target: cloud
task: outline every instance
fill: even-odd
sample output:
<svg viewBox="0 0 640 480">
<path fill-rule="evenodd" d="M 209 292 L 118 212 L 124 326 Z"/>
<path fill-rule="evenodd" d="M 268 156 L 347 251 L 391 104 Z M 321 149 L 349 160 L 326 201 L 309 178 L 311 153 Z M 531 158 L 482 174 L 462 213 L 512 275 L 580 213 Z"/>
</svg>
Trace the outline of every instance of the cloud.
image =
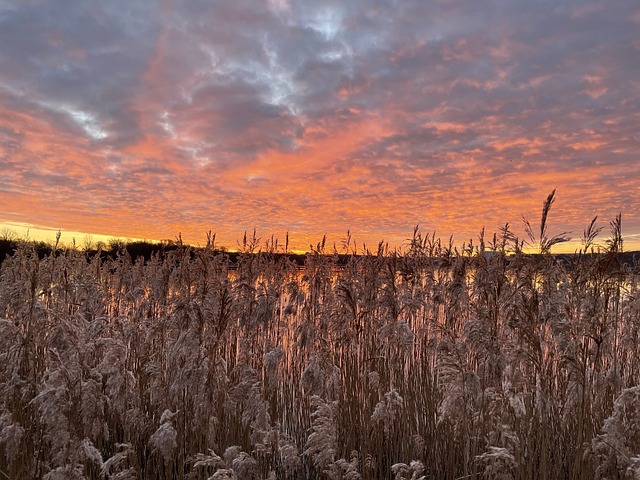
<svg viewBox="0 0 640 480">
<path fill-rule="evenodd" d="M 69 0 L 62 2 L 5 2 L 0 9 L 0 199 L 0 221 L 11 213 L 19 222 L 131 237 L 173 238 L 178 230 L 197 241 L 211 228 L 230 244 L 254 226 L 265 232 L 292 230 L 302 238 L 360 230 L 371 245 L 384 238 L 400 244 L 416 223 L 462 240 L 520 218 L 521 213 L 536 215 L 547 193 L 558 186 L 558 229 L 580 232 L 596 212 L 608 219 L 622 209 L 630 239 L 640 231 L 639 96 L 640 10 L 631 1 L 603 7 L 601 2 L 572 0 L 562 2 L 481 0 L 476 2 L 308 1 L 233 2 L 165 1 L 159 6 L 121 0 L 99 4 Z"/>
</svg>

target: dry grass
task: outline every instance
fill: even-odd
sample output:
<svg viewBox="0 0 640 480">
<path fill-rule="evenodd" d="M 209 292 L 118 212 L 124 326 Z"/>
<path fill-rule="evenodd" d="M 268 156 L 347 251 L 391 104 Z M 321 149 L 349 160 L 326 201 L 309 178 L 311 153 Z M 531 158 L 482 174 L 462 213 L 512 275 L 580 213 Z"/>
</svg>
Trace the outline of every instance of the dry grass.
<svg viewBox="0 0 640 480">
<path fill-rule="evenodd" d="M 530 479 L 640 478 L 640 296 L 637 271 L 618 263 L 622 247 L 619 217 L 613 223 L 605 254 L 591 255 L 595 223 L 585 232 L 585 248 L 566 264 L 548 253 L 561 236 L 549 237 L 545 225 L 540 228 L 539 256 L 528 256 L 507 228 L 492 240 L 458 250 L 416 230 L 409 248 L 401 255 L 381 245 L 377 254 L 354 255 L 344 267 L 319 244 L 301 271 L 286 256 L 274 255 L 274 242 L 259 254 L 256 238 L 243 241 L 246 252 L 233 272 L 225 255 L 186 247 L 145 263 L 122 255 L 110 261 L 75 251 L 61 251 L 39 260 L 27 244 L 2 264 L 0 278 L 0 478 L 281 479 L 459 479 L 463 478 Z M 551 194 L 542 218 L 544 224 L 553 198 Z"/>
</svg>

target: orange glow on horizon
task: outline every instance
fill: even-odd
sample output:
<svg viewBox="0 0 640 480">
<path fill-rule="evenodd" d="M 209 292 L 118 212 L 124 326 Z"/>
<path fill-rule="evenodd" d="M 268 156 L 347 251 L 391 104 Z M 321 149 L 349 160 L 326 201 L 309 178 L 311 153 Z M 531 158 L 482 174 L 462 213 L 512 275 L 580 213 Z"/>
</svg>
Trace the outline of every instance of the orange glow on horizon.
<svg viewBox="0 0 640 480">
<path fill-rule="evenodd" d="M 177 241 L 179 235 L 187 245 L 202 246 L 206 244 L 206 232 L 177 231 L 175 235 L 161 238 L 144 235 L 135 237 L 91 232 L 85 232 L 4 221 L 0 221 L 0 238 L 8 238 L 54 244 L 57 232 L 61 231 L 60 245 L 81 248 L 90 247 L 94 248 L 100 243 L 108 246 L 113 240 L 131 242 L 135 241 L 154 242 Z M 326 253 L 332 253 L 334 246 L 339 253 L 345 253 L 343 243 L 347 236 L 347 231 L 339 232 L 326 232 L 320 236 L 296 235 L 291 232 L 278 232 L 274 233 L 255 231 L 259 241 L 258 248 L 265 249 L 267 241 L 277 240 L 280 249 L 284 249 L 285 237 L 289 234 L 289 252 L 300 254 L 309 253 L 326 235 Z M 392 238 L 377 238 L 370 236 L 362 236 L 351 230 L 352 245 L 349 252 L 355 247 L 358 253 L 364 253 L 364 247 L 375 253 L 380 242 L 387 243 L 392 250 L 407 251 L 412 231 L 407 231 L 405 235 Z M 580 238 L 571 237 L 570 241 L 553 246 L 553 253 L 574 253 L 583 248 Z M 232 239 L 230 237 L 222 238 L 218 232 L 211 232 L 216 234 L 216 245 L 229 251 L 239 251 L 243 237 Z M 624 251 L 640 251 L 640 234 L 624 235 Z M 476 247 L 479 243 L 479 232 L 475 235 L 465 239 L 454 237 L 454 245 L 460 248 L 471 240 Z M 604 230 L 594 244 L 595 251 L 604 250 L 608 231 Z M 436 236 L 444 245 L 449 243 L 449 236 L 439 236 L 436 230 Z M 527 244 L 524 251 L 536 253 L 537 249 L 536 245 Z M 491 241 L 494 232 L 485 231 L 485 241 Z M 422 233 L 431 235 L 434 231 L 422 230 Z M 251 236 L 253 231 L 247 229 L 247 235 Z M 519 240 L 528 240 L 523 236 Z"/>
</svg>

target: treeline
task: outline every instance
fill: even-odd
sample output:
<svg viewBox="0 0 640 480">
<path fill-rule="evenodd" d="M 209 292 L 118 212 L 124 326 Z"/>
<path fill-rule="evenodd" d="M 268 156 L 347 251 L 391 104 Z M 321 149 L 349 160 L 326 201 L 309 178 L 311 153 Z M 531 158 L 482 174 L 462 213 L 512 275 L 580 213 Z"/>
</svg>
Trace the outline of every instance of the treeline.
<svg viewBox="0 0 640 480">
<path fill-rule="evenodd" d="M 127 253 L 133 260 L 141 257 L 148 261 L 155 255 L 163 255 L 168 252 L 177 250 L 180 246 L 178 243 L 170 241 L 159 242 L 141 241 L 127 241 L 115 239 L 107 244 L 101 243 L 94 245 L 93 244 L 86 247 L 58 245 L 42 241 L 33 241 L 9 238 L 0 239 L 0 264 L 8 256 L 12 256 L 21 247 L 27 245 L 36 253 L 39 259 L 43 259 L 47 256 L 54 254 L 55 255 L 68 250 L 79 250 L 85 252 L 88 258 L 91 259 L 97 255 L 104 259 L 109 258 L 115 258 L 118 254 Z"/>
<path fill-rule="evenodd" d="M 41 260 L 50 255 L 58 255 L 63 252 L 74 250 L 85 252 L 88 262 L 97 256 L 103 260 L 116 258 L 120 255 L 127 254 L 133 261 L 141 258 L 146 262 L 150 261 L 154 256 L 163 259 L 171 252 L 184 249 L 193 258 L 200 252 L 205 251 L 215 254 L 226 255 L 231 265 L 232 270 L 237 263 L 240 255 L 244 253 L 260 253 L 273 255 L 277 258 L 286 258 L 301 267 L 304 265 L 306 255 L 302 254 L 282 251 L 275 251 L 268 243 L 263 247 L 246 244 L 236 251 L 230 251 L 223 247 L 199 246 L 184 244 L 179 241 L 166 240 L 158 242 L 146 241 L 128 241 L 115 239 L 107 244 L 100 243 L 86 247 L 70 246 L 61 246 L 41 241 L 33 241 L 9 238 L 0 239 L 0 264 L 8 257 L 12 256 L 22 247 L 28 247 Z M 350 255 L 346 254 L 335 254 L 339 265 L 345 265 Z"/>
<path fill-rule="evenodd" d="M 169 240 L 160 242 L 114 240 L 106 244 L 92 245 L 87 248 L 80 249 L 86 254 L 88 262 L 97 256 L 103 260 L 116 258 L 120 255 L 127 254 L 133 261 L 142 258 L 146 263 L 155 256 L 163 260 L 169 252 L 174 252 L 180 249 L 186 250 L 192 259 L 201 251 L 208 251 L 214 254 L 226 255 L 230 264 L 230 269 L 234 269 L 242 253 L 258 253 L 272 255 L 275 259 L 286 258 L 300 267 L 304 266 L 306 254 L 293 253 L 281 251 L 275 251 L 266 244 L 264 248 L 246 248 L 236 251 L 230 251 L 224 248 L 215 248 L 194 246 Z M 15 254 L 20 247 L 28 246 L 40 260 L 51 255 L 56 255 L 69 250 L 78 250 L 78 248 L 65 246 L 61 247 L 42 241 L 32 241 L 17 239 L 5 238 L 0 240 L 0 265 L 6 258 Z M 640 263 L 640 251 L 616 252 L 616 262 L 627 267 L 632 267 Z M 328 253 L 319 243 L 317 248 L 312 248 L 312 251 L 334 256 L 336 267 L 345 266 L 351 257 L 358 257 L 359 253 L 337 253 L 334 247 L 333 253 Z M 554 255 L 558 261 L 568 266 L 574 263 L 575 254 L 563 253 Z M 588 257 L 601 255 L 595 252 L 590 254 L 580 254 L 581 261 L 585 261 Z M 532 258 L 540 255 L 531 254 Z M 509 255 L 504 262 L 509 262 Z M 491 252 L 483 252 L 489 255 Z"/>
</svg>

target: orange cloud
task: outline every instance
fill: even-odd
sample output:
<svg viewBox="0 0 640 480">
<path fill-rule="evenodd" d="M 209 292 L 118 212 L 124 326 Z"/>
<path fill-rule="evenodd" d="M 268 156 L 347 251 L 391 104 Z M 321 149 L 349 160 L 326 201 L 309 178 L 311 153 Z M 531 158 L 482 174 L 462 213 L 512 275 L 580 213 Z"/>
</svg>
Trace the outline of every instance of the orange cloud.
<svg viewBox="0 0 640 480">
<path fill-rule="evenodd" d="M 382 239 L 401 246 L 415 225 L 461 242 L 509 222 L 522 235 L 521 214 L 537 220 L 542 200 L 556 186 L 558 199 L 551 216 L 551 227 L 578 235 L 596 213 L 605 223 L 621 210 L 630 248 L 640 239 L 640 172 L 636 82 L 637 7 L 621 4 L 607 9 L 556 7 L 515 2 L 499 12 L 484 1 L 455 6 L 447 2 L 407 2 L 394 10 L 381 3 L 373 9 L 355 3 L 320 6 L 279 0 L 250 7 L 239 1 L 214 8 L 202 3 L 164 3 L 161 9 L 135 2 L 120 10 L 109 3 L 71 9 L 63 15 L 52 7 L 23 5 L 7 12 L 0 29 L 0 43 L 5 45 L 0 83 L 0 221 L 111 236 L 160 239 L 182 235 L 185 240 L 202 244 L 206 230 L 216 231 L 220 242 L 233 247 L 245 230 L 257 229 L 259 235 L 291 233 L 291 246 L 304 250 L 327 234 L 337 244 L 349 228 L 359 241 L 373 246 Z"/>
</svg>

